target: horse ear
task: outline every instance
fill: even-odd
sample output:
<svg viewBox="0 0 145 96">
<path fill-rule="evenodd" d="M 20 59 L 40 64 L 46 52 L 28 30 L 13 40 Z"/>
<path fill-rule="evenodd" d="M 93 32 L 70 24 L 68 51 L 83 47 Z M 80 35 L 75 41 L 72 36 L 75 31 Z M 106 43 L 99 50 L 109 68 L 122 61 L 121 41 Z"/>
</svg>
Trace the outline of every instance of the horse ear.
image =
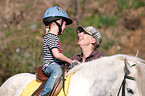
<svg viewBox="0 0 145 96">
<path fill-rule="evenodd" d="M 124 71 L 125 73 L 130 74 L 129 68 L 130 70 L 131 67 L 129 63 L 128 64 L 126 57 L 124 60 L 125 68 L 124 66 Z"/>
<path fill-rule="evenodd" d="M 124 60 L 125 67 L 124 68 L 124 72 L 128 74 L 130 74 L 130 72 L 131 68 L 135 66 L 137 64 L 132 64 L 132 65 L 128 63 L 126 57 Z"/>
</svg>

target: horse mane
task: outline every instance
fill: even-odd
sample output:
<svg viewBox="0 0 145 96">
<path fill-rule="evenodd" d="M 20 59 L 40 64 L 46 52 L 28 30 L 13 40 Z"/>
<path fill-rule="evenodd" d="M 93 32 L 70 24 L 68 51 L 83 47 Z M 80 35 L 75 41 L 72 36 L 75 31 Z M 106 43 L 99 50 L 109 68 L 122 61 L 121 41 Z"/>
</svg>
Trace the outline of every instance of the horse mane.
<svg viewBox="0 0 145 96">
<path fill-rule="evenodd" d="M 98 59 L 95 59 L 91 61 L 82 63 L 77 66 L 76 66 L 69 71 L 67 75 L 71 73 L 71 72 L 75 72 L 73 76 L 77 81 L 76 81 L 78 85 L 78 81 L 81 86 L 82 83 L 82 87 L 81 87 L 78 89 L 83 88 L 81 89 L 86 88 L 84 89 L 86 93 L 90 93 L 86 95 L 85 96 L 89 95 L 92 96 L 105 96 L 106 94 L 110 94 L 108 90 L 113 89 L 115 88 L 111 86 L 114 82 L 112 82 L 117 80 L 117 82 L 115 82 L 116 83 L 118 87 L 117 89 L 119 89 L 120 83 L 117 83 L 121 81 L 123 77 L 124 73 L 123 74 L 123 69 L 124 65 L 121 63 L 124 63 L 124 59 L 126 59 L 122 57 L 125 55 L 114 55 L 112 56 L 108 56 L 102 57 Z M 118 77 L 121 79 L 116 78 L 119 76 L 123 76 L 122 77 Z M 91 90 L 89 90 L 87 92 L 87 88 Z M 83 81 L 80 79 L 83 78 Z M 96 88 L 99 88 L 97 91 Z M 73 87 L 76 85 L 71 86 Z M 83 84 L 84 82 L 85 84 L 85 85 Z M 118 81 L 119 79 L 120 81 Z M 105 87 L 105 91 L 104 89 Z"/>
<path fill-rule="evenodd" d="M 115 60 L 115 58 L 117 58 L 123 61 L 125 58 L 122 57 L 126 56 L 128 55 L 120 54 L 116 54 L 118 55 L 107 56 L 95 59 L 91 61 L 85 62 L 78 65 L 77 65 L 71 69 L 70 69 L 66 75 L 67 76 L 71 73 L 78 71 L 79 69 L 83 67 L 88 65 L 88 68 L 90 63 L 93 64 L 91 63 L 96 64 L 97 61 L 98 63 L 104 61 L 104 62 L 109 60 L 107 59 L 110 58 L 111 58 Z"/>
<path fill-rule="evenodd" d="M 80 64 L 75 66 L 67 72 L 66 76 L 68 76 L 68 75 L 77 71 L 87 63 L 82 63 Z"/>
<path fill-rule="evenodd" d="M 121 60 L 126 59 L 121 57 L 125 55 L 121 54 L 118 54 L 118 55 L 107 56 L 95 59 L 91 61 L 85 62 L 75 66 L 71 69 L 70 69 L 66 75 L 67 76 L 71 73 L 75 72 L 82 68 L 82 67 L 86 66 L 90 67 L 88 66 L 93 63 L 94 64 L 96 64 L 97 61 L 98 63 L 104 61 L 104 62 L 108 60 L 108 58 L 113 58 L 111 59 L 115 58 L 114 59 L 117 57 L 119 57 Z"/>
</svg>

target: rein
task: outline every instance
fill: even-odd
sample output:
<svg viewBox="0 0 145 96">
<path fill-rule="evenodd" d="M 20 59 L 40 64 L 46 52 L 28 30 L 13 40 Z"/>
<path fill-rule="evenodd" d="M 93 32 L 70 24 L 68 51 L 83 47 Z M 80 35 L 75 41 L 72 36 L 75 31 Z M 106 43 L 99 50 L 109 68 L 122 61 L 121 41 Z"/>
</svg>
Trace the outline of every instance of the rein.
<svg viewBox="0 0 145 96">
<path fill-rule="evenodd" d="M 63 77 L 63 88 L 64 96 L 66 96 L 65 91 L 65 66 L 63 64 L 62 67 L 63 75 L 62 73 Z"/>
<path fill-rule="evenodd" d="M 61 77 L 60 76 L 58 83 L 55 85 L 56 87 L 52 89 L 54 91 L 50 91 L 52 92 L 48 95 L 50 96 L 54 96 L 54 94 L 58 86 L 61 81 L 61 79 L 62 76 L 63 83 L 63 87 L 62 85 L 63 89 L 64 96 L 66 96 L 65 91 L 65 79 L 66 81 L 65 76 L 65 68 L 66 68 L 62 63 L 61 70 L 62 68 L 62 73 Z"/>
<path fill-rule="evenodd" d="M 118 95 L 116 96 L 120 96 L 119 95 L 122 87 L 122 96 L 125 96 L 125 89 L 126 79 L 135 80 L 134 77 L 128 76 L 127 75 L 126 71 L 124 77 L 124 78 L 118 92 Z M 130 92 L 133 94 L 133 91 Z"/>
</svg>

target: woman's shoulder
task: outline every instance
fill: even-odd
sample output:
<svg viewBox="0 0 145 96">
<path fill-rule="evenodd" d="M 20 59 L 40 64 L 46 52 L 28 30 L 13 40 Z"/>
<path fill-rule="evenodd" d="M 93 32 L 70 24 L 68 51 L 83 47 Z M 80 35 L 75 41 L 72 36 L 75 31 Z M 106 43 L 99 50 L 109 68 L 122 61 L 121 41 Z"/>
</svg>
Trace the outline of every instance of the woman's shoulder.
<svg viewBox="0 0 145 96">
<path fill-rule="evenodd" d="M 76 60 L 78 60 L 82 57 L 81 54 L 76 54 L 78 55 L 73 55 L 75 56 L 71 57 L 71 59 Z"/>
</svg>

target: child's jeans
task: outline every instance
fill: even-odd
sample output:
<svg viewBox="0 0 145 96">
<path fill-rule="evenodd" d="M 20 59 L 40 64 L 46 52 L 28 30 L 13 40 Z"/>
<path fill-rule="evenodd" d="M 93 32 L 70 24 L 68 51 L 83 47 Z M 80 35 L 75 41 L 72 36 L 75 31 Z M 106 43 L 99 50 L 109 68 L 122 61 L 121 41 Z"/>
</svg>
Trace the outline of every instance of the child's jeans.
<svg viewBox="0 0 145 96">
<path fill-rule="evenodd" d="M 48 66 L 44 72 L 47 76 L 48 75 L 50 74 L 50 76 L 43 90 L 40 94 L 40 96 L 47 96 L 52 90 L 54 86 L 57 82 L 61 76 L 62 74 L 62 70 L 60 65 L 56 63 L 51 63 L 53 64 L 49 65 L 49 68 Z"/>
</svg>

